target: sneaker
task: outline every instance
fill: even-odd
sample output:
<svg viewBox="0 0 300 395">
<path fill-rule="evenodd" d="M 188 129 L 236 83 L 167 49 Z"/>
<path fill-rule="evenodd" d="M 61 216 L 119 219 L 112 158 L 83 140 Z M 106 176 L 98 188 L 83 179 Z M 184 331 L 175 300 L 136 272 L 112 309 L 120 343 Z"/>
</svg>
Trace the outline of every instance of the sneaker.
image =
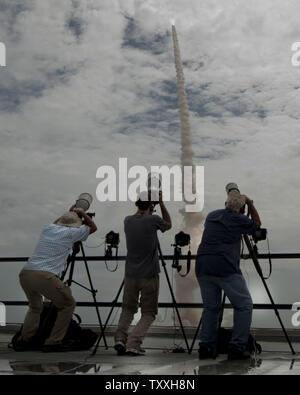
<svg viewBox="0 0 300 395">
<path fill-rule="evenodd" d="M 214 357 L 214 349 L 211 347 L 204 345 L 200 345 L 198 352 L 199 354 L 199 359 L 209 359 Z"/>
<path fill-rule="evenodd" d="M 45 345 L 42 347 L 42 351 L 46 353 L 53 352 L 64 352 L 71 351 L 71 349 L 69 345 L 63 344 L 59 343 L 61 344 Z"/>
<path fill-rule="evenodd" d="M 37 347 L 33 345 L 33 343 L 29 341 L 26 341 L 21 338 L 21 339 L 16 342 L 13 347 L 14 351 L 20 352 L 25 351 L 33 351 L 37 350 Z"/>
<path fill-rule="evenodd" d="M 251 355 L 249 351 L 246 350 L 242 351 L 234 346 L 232 345 L 230 345 L 228 351 L 228 360 L 244 360 L 249 359 Z"/>
<path fill-rule="evenodd" d="M 126 351 L 126 347 L 124 342 L 121 340 L 118 341 L 117 340 L 114 346 L 115 351 L 116 350 L 118 355 L 125 355 Z"/>
<path fill-rule="evenodd" d="M 139 347 L 137 348 L 128 348 L 126 351 L 126 355 L 135 356 L 140 356 L 145 355 L 145 350 Z"/>
</svg>

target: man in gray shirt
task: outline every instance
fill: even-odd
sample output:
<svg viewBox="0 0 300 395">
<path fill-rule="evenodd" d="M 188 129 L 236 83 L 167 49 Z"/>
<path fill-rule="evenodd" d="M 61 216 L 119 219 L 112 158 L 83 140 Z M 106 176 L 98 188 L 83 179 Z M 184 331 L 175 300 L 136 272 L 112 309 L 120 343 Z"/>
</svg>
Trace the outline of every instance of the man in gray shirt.
<svg viewBox="0 0 300 395">
<path fill-rule="evenodd" d="M 160 269 L 159 264 L 158 249 L 157 230 L 165 231 L 171 229 L 171 220 L 168 212 L 164 204 L 160 193 L 159 203 L 163 219 L 157 215 L 151 215 L 153 208 L 153 203 L 145 199 L 141 194 L 136 203 L 138 210 L 136 214 L 126 217 L 124 221 L 124 226 L 128 253 L 126 260 L 122 311 L 115 337 L 115 349 L 119 355 L 125 354 L 132 355 L 143 355 L 144 351 L 141 347 L 142 342 L 150 326 L 154 320 L 158 310 L 159 278 Z M 138 310 L 139 296 L 141 296 L 141 318 L 128 336 L 128 330 L 135 314 Z"/>
</svg>

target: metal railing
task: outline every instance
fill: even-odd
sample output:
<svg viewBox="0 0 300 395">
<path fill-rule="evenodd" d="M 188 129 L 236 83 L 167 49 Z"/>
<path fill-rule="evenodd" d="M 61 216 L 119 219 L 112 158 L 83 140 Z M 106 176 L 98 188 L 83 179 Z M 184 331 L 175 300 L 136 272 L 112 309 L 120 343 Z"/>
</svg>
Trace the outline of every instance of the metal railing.
<svg viewBox="0 0 300 395">
<path fill-rule="evenodd" d="M 300 253 L 272 253 L 270 254 L 257 254 L 257 258 L 260 260 L 271 259 L 300 259 Z M 101 256 L 87 256 L 86 259 L 88 262 L 121 261 L 126 261 L 126 256 L 109 257 Z M 0 263 L 17 262 L 26 262 L 29 257 L 0 257 Z M 7 306 L 28 306 L 28 301 L 5 300 L 0 301 Z M 203 303 L 185 303 L 177 302 L 177 308 L 203 308 Z M 123 303 L 113 301 L 111 302 L 96 302 L 97 307 L 121 307 Z M 273 309 L 272 305 L 267 303 L 255 303 L 252 308 L 259 310 L 269 310 Z M 92 302 L 87 302 L 79 301 L 75 303 L 79 307 L 94 307 L 96 303 Z M 277 309 L 282 310 L 291 310 L 293 304 L 276 304 Z M 158 307 L 161 308 L 173 308 L 175 304 L 169 303 L 159 302 Z M 172 261 L 175 257 L 172 255 L 164 255 L 163 257 L 165 261 Z M 251 259 L 249 254 L 242 254 L 240 258 L 246 260 Z M 79 262 L 84 260 L 84 258 L 77 255 L 75 260 Z M 177 259 L 182 260 L 187 260 L 187 255 L 182 255 Z M 225 304 L 224 308 L 232 308 L 231 304 Z M 192 260 L 195 260 L 196 255 L 191 255 Z"/>
</svg>

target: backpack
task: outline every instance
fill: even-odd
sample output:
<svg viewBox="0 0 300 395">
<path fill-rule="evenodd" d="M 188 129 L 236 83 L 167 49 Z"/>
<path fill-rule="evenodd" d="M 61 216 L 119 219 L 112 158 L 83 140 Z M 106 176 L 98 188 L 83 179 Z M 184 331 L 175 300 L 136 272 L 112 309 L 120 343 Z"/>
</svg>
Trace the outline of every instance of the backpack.
<svg viewBox="0 0 300 395">
<path fill-rule="evenodd" d="M 221 354 L 227 354 L 228 352 L 228 348 L 232 335 L 232 329 L 226 329 L 220 326 L 217 339 L 218 345 L 218 353 Z M 259 354 L 262 352 L 262 348 L 260 344 L 255 341 L 254 337 L 250 334 L 249 333 L 248 342 L 248 343 L 245 349 L 251 353 L 255 352 Z"/>
<path fill-rule="evenodd" d="M 68 328 L 62 343 L 70 344 L 70 351 L 78 351 L 87 350 L 91 348 L 94 344 L 98 337 L 98 335 L 93 331 L 89 329 L 84 329 L 80 327 L 81 321 L 81 317 L 77 314 L 73 314 L 76 319 L 71 320 Z M 34 349 L 39 350 L 43 347 L 45 340 L 49 337 L 57 317 L 57 308 L 53 304 L 49 303 L 44 303 L 44 307 L 42 312 L 40 316 L 40 324 L 38 329 L 35 335 L 32 340 L 33 346 Z M 21 336 L 23 325 L 21 327 L 13 337 L 8 347 L 14 349 L 18 339 Z"/>
</svg>

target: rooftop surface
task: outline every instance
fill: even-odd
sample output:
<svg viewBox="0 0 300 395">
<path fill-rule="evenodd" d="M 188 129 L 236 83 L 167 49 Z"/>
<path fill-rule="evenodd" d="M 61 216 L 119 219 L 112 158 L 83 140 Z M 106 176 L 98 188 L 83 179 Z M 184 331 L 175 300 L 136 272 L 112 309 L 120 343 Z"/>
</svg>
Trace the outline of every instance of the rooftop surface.
<svg viewBox="0 0 300 395">
<path fill-rule="evenodd" d="M 6 331 L 1 328 L 0 337 L 0 375 L 7 375 L 101 375 L 217 375 L 300 375 L 300 342 L 292 343 L 297 354 L 293 356 L 286 341 L 258 341 L 262 346 L 263 352 L 259 355 L 254 356 L 250 361 L 228 361 L 226 355 L 220 355 L 214 360 L 199 360 L 197 350 L 198 346 L 197 342 L 192 353 L 175 353 L 171 351 L 179 345 L 183 346 L 182 339 L 175 341 L 171 335 L 156 336 L 152 334 L 146 338 L 143 345 L 146 350 L 146 355 L 137 357 L 123 356 L 117 356 L 113 347 L 113 338 L 110 334 L 106 336 L 108 349 L 104 348 L 102 341 L 94 357 L 90 351 L 55 353 L 31 352 L 17 352 L 7 347 L 12 335 L 11 331 Z M 271 339 L 276 337 L 270 335 Z"/>
</svg>

